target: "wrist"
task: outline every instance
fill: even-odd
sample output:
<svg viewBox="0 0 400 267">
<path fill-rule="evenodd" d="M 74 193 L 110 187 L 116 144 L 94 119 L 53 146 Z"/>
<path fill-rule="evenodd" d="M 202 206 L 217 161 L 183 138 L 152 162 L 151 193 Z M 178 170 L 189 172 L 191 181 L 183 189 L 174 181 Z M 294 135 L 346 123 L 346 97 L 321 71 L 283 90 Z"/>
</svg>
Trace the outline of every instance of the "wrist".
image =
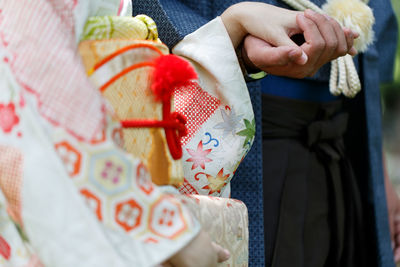
<svg viewBox="0 0 400 267">
<path fill-rule="evenodd" d="M 263 71 L 253 64 L 248 57 L 246 52 L 242 44 L 240 44 L 236 50 L 236 52 L 239 63 L 241 69 L 246 82 L 248 82 L 258 80 L 263 78 L 268 75 L 267 74 L 267 73 Z"/>
<path fill-rule="evenodd" d="M 237 48 L 247 34 L 247 33 L 241 22 L 241 17 L 240 4 L 235 4 L 226 9 L 220 16 L 223 23 L 227 31 L 232 43 L 234 48 L 237 49 Z"/>
</svg>

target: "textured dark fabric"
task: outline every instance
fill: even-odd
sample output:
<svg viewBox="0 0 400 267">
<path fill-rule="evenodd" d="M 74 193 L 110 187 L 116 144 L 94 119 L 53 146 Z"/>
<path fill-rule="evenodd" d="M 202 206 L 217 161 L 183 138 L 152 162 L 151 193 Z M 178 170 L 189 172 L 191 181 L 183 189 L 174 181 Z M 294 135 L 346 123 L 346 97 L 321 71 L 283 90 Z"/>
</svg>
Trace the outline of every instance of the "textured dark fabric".
<svg viewBox="0 0 400 267">
<path fill-rule="evenodd" d="M 249 92 L 250 93 L 257 126 L 255 138 L 253 145 L 251 149 L 246 157 L 239 167 L 234 177 L 235 181 L 231 183 L 231 192 L 232 197 L 243 201 L 247 205 L 249 216 L 249 233 L 250 237 L 249 248 L 249 266 L 265 266 L 264 251 L 264 224 L 263 207 L 262 154 L 261 125 L 261 114 L 262 108 L 260 87 L 258 82 L 248 83 Z"/>
<path fill-rule="evenodd" d="M 351 160 L 355 170 L 362 196 L 364 206 L 366 227 L 365 235 L 368 248 L 368 266 L 389 267 L 394 267 L 391 249 L 384 187 L 382 163 L 381 121 L 379 82 L 392 79 L 393 55 L 396 45 L 397 25 L 389 0 L 370 1 L 369 5 L 373 8 L 376 19 L 374 28 L 377 42 L 371 46 L 369 50 L 355 60 L 360 72 L 364 90 L 354 99 L 346 101 L 349 109 L 349 117 L 350 125 L 345 139 Z M 134 14 L 144 13 L 154 18 L 158 25 L 161 39 L 171 48 L 185 35 L 192 32 L 216 16 L 221 14 L 227 6 L 240 1 L 236 0 L 161 0 L 133 0 Z M 260 126 L 258 122 L 255 144 L 239 169 L 232 183 L 232 196 L 243 200 L 248 205 L 250 220 L 250 266 L 264 266 L 264 252 L 262 220 L 262 210 L 260 200 L 262 193 L 262 167 L 260 137 Z M 260 122 L 260 87 L 258 83 L 250 85 L 250 91 L 256 113 L 256 121 Z M 313 79 L 324 81 L 328 81 L 329 66 L 325 66 Z M 286 7 L 282 2 L 275 0 L 265 0 L 264 2 Z M 320 5 L 326 0 L 314 0 L 313 2 Z"/>
<path fill-rule="evenodd" d="M 267 95 L 263 94 L 263 148 L 264 196 L 266 201 L 264 206 L 265 222 L 265 239 L 267 266 L 282 267 L 319 267 L 324 266 L 339 267 L 365 266 L 364 230 L 360 195 L 353 171 L 346 155 L 343 136 L 347 128 L 348 114 L 342 109 L 342 100 L 326 103 L 318 103 L 302 101 Z"/>
</svg>

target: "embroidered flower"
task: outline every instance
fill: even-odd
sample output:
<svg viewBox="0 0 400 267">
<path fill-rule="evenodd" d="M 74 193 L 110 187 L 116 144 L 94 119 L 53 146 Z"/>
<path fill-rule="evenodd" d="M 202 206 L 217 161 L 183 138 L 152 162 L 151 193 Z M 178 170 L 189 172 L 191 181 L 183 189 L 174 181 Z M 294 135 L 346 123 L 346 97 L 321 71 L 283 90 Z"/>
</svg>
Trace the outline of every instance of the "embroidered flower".
<svg viewBox="0 0 400 267">
<path fill-rule="evenodd" d="M 9 245 L 5 239 L 1 236 L 0 237 L 0 255 L 2 255 L 7 261 L 10 258 L 11 254 L 11 249 Z"/>
<path fill-rule="evenodd" d="M 210 195 L 216 192 L 219 193 L 221 193 L 221 189 L 225 186 L 226 186 L 228 182 L 228 177 L 229 179 L 230 175 L 229 173 L 225 175 L 224 174 L 224 169 L 222 168 L 218 173 L 216 176 L 211 176 L 213 175 L 206 174 L 209 184 L 203 187 L 202 189 L 207 189 L 211 191 L 209 191 L 209 195 Z"/>
<path fill-rule="evenodd" d="M 213 149 L 209 149 L 203 150 L 203 144 L 201 140 L 198 145 L 197 150 L 187 149 L 186 148 L 187 151 L 192 157 L 186 160 L 186 162 L 193 162 L 192 169 L 191 167 L 192 170 L 198 167 L 199 166 L 203 169 L 205 169 L 205 164 L 206 162 L 210 162 L 213 160 L 211 159 L 206 157 L 211 151 Z"/>
<path fill-rule="evenodd" d="M 214 126 L 214 129 L 224 130 L 223 131 L 222 137 L 224 138 L 231 134 L 234 136 L 237 130 L 236 130 L 240 125 L 243 115 L 236 115 L 236 113 L 234 109 L 232 109 L 234 108 L 230 109 L 230 113 L 227 113 L 225 110 L 221 109 L 221 114 L 223 121 Z"/>
<path fill-rule="evenodd" d="M 143 209 L 139 203 L 132 199 L 129 200 L 125 202 L 121 203 L 119 203 L 116 207 L 115 220 L 121 227 L 127 231 L 130 231 L 140 226 L 142 220 L 143 210 Z"/>
<path fill-rule="evenodd" d="M 121 179 L 121 175 L 123 172 L 123 166 L 118 165 L 111 161 L 106 161 L 102 172 L 101 173 L 102 178 L 106 180 L 110 178 L 113 184 L 117 184 Z"/>
<path fill-rule="evenodd" d="M 11 132 L 12 128 L 19 123 L 19 119 L 17 115 L 16 115 L 14 103 L 13 103 L 6 104 L 0 104 L 0 126 L 5 133 L 7 133 Z"/>
</svg>

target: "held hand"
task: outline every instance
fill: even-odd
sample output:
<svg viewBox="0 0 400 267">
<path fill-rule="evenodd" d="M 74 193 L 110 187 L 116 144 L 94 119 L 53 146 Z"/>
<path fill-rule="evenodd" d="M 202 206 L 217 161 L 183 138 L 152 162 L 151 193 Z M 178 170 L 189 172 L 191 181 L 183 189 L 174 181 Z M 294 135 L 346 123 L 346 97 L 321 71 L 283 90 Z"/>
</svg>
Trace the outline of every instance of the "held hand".
<svg viewBox="0 0 400 267">
<path fill-rule="evenodd" d="M 267 42 L 273 46 L 289 46 L 298 47 L 290 38 L 292 35 L 303 32 L 297 24 L 296 19 L 296 15 L 302 13 L 295 11 L 285 9 L 262 3 L 248 2 L 241 2 L 230 7 L 220 16 L 235 48 L 242 42 L 245 36 L 249 34 L 259 38 Z"/>
<path fill-rule="evenodd" d="M 164 267 L 208 267 L 217 266 L 217 263 L 225 261 L 229 259 L 230 255 L 228 251 L 224 249 L 220 246 L 213 242 L 211 240 L 207 233 L 201 231 L 190 243 L 176 254 L 170 258 L 167 262 L 162 265 Z"/>
</svg>

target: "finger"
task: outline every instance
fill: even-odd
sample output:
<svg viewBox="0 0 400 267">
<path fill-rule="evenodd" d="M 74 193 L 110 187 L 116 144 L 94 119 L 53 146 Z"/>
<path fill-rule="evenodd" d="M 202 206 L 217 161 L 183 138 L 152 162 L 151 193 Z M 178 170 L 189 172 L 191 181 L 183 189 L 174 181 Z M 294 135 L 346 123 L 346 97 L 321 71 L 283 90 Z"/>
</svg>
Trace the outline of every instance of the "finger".
<svg viewBox="0 0 400 267">
<path fill-rule="evenodd" d="M 389 219 L 388 217 L 389 221 L 390 234 L 392 241 L 392 242 L 396 242 L 395 237 L 396 237 L 395 230 L 395 222 L 393 217 L 390 213 L 389 215 Z"/>
<path fill-rule="evenodd" d="M 271 39 L 271 43 L 272 45 L 277 47 L 282 46 L 297 46 L 297 45 L 290 37 L 286 32 L 282 31 L 276 31 L 272 36 L 274 37 Z"/>
<path fill-rule="evenodd" d="M 288 54 L 291 61 L 298 65 L 304 65 L 307 63 L 308 59 L 308 57 L 306 53 L 301 49 L 292 49 Z"/>
<path fill-rule="evenodd" d="M 285 46 L 287 47 L 264 47 L 260 52 L 259 56 L 255 60 L 258 65 L 262 67 L 285 66 L 290 63 L 293 62 L 299 65 L 303 65 L 307 62 L 308 58 L 304 51 L 300 48 L 296 48 Z"/>
<path fill-rule="evenodd" d="M 394 260 L 397 264 L 398 263 L 400 262 L 400 248 L 396 248 L 394 252 Z"/>
<path fill-rule="evenodd" d="M 346 39 L 349 50 L 348 53 L 349 55 L 353 56 L 357 55 L 358 52 L 354 46 L 354 39 L 358 38 L 359 36 L 360 35 L 356 32 L 350 29 L 344 27 L 343 29 Z"/>
<path fill-rule="evenodd" d="M 328 16 L 328 20 L 331 24 L 335 32 L 336 36 L 338 40 L 338 46 L 336 52 L 338 56 L 343 56 L 347 54 L 353 46 L 353 42 L 354 38 L 353 32 L 351 30 L 345 31 L 338 22 L 334 19 Z"/>
<path fill-rule="evenodd" d="M 212 245 L 214 249 L 217 253 L 218 257 L 218 262 L 220 263 L 225 261 L 229 259 L 230 257 L 230 252 L 226 249 L 223 248 L 219 245 L 214 242 L 212 242 Z"/>
<path fill-rule="evenodd" d="M 325 45 L 323 55 L 325 60 L 329 60 L 335 57 L 335 53 L 338 49 L 339 41 L 331 19 L 328 19 L 328 17 L 308 9 L 304 12 L 304 16 L 309 19 L 313 21 L 316 25 L 321 35 L 325 42 Z M 342 45 L 346 45 L 344 35 L 342 39 L 343 43 Z M 347 53 L 347 48 L 345 52 Z"/>
<path fill-rule="evenodd" d="M 348 52 L 348 54 L 352 56 L 356 56 L 358 53 L 358 52 L 355 47 L 352 47 Z"/>
<path fill-rule="evenodd" d="M 165 262 L 161 264 L 161 267 L 173 267 L 173 265 L 168 261 L 169 262 Z"/>
<path fill-rule="evenodd" d="M 346 27 L 343 28 L 343 29 L 346 33 L 346 30 L 350 31 L 352 34 L 354 39 L 357 39 L 360 35 L 358 32 Z"/>
<path fill-rule="evenodd" d="M 346 40 L 348 48 L 351 49 L 349 48 L 353 47 L 354 41 L 355 35 L 354 37 L 353 31 L 347 28 L 342 28 L 345 35 Z"/>
<path fill-rule="evenodd" d="M 307 55 L 303 52 L 301 48 L 297 46 L 289 46 L 273 47 L 268 43 L 260 39 L 250 35 L 245 38 L 244 44 L 245 52 L 244 58 L 246 58 L 256 66 L 261 69 L 266 67 L 281 66 L 287 65 L 291 61 L 295 62 L 301 65 L 307 63 Z"/>
<path fill-rule="evenodd" d="M 395 221 L 394 225 L 395 229 L 393 230 L 397 233 L 400 234 L 400 223 Z"/>
<path fill-rule="evenodd" d="M 314 64 L 322 54 L 325 47 L 325 42 L 320 33 L 315 23 L 311 20 L 307 18 L 302 14 L 297 14 L 297 20 L 299 27 L 303 30 L 303 34 L 305 39 L 305 43 L 301 45 L 301 47 L 307 55 L 309 59 L 309 64 Z"/>
</svg>

